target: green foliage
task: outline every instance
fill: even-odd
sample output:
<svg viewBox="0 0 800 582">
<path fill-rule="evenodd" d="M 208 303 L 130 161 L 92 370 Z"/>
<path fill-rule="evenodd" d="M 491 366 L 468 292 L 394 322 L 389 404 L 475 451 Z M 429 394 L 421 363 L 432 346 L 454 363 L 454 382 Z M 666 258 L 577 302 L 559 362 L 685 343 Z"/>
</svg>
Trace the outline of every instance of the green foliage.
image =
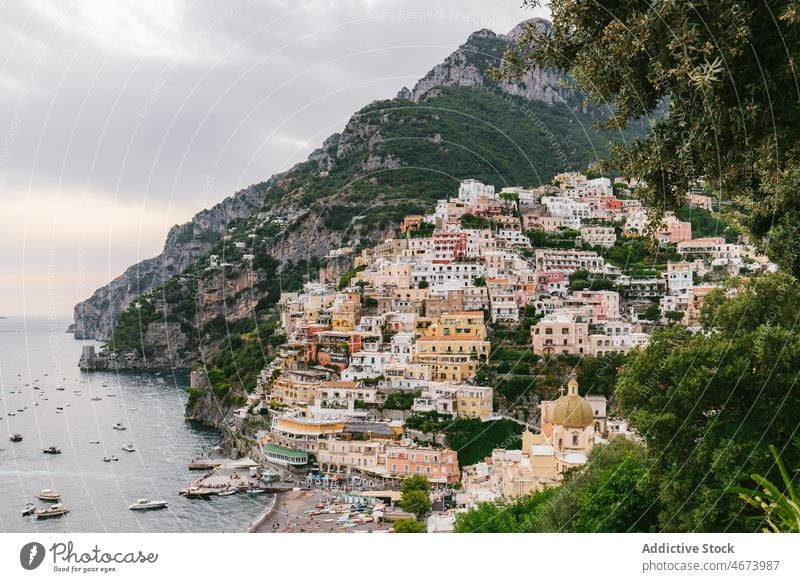
<svg viewBox="0 0 800 582">
<path fill-rule="evenodd" d="M 109 346 L 116 351 L 136 350 L 140 354 L 150 355 L 150 347 L 146 345 L 144 338 L 149 324 L 163 319 L 163 315 L 156 311 L 152 301 L 146 298 L 139 298 L 130 304 L 126 310 L 121 314 L 114 328 Z"/>
<path fill-rule="evenodd" d="M 800 10 L 794 0 L 775 0 L 766 11 L 753 2 L 708 2 L 701 7 L 691 0 L 656 3 L 567 0 L 551 0 L 552 28 L 542 31 L 532 27 L 520 40 L 520 46 L 506 55 L 505 75 L 519 75 L 536 66 L 568 71 L 579 88 L 589 92 L 591 100 L 612 110 L 609 127 L 624 127 L 629 121 L 655 117 L 646 137 L 615 147 L 611 161 L 622 175 L 639 177 L 648 184 L 636 193 L 650 208 L 681 208 L 686 194 L 700 178 L 726 198 L 736 198 L 743 210 L 741 217 L 752 234 L 770 241 L 768 253 L 795 274 L 800 274 L 800 250 L 796 244 L 786 254 L 787 232 L 797 232 L 800 183 L 800 101 L 793 98 L 779 101 L 781 96 L 797 94 L 795 63 L 800 59 Z M 526 4 L 537 5 L 539 0 L 526 0 Z"/>
<path fill-rule="evenodd" d="M 421 396 L 421 390 L 414 391 L 400 390 L 389 394 L 382 406 L 383 409 L 402 410 L 410 410 L 413 404 L 414 398 Z"/>
<path fill-rule="evenodd" d="M 729 243 L 737 243 L 741 234 L 739 230 L 726 223 L 723 216 L 718 213 L 711 212 L 703 208 L 695 207 L 685 204 L 676 215 L 682 220 L 690 222 L 692 226 L 692 238 L 722 237 Z"/>
<path fill-rule="evenodd" d="M 427 491 L 415 489 L 403 493 L 400 502 L 401 508 L 405 511 L 416 515 L 419 520 L 431 510 L 431 503 L 429 495 Z"/>
<path fill-rule="evenodd" d="M 599 394 L 609 397 L 613 396 L 617 377 L 626 360 L 626 356 L 621 354 L 610 354 L 598 357 L 587 357 L 582 360 L 576 377 L 582 394 Z"/>
<path fill-rule="evenodd" d="M 421 280 L 418 284 L 418 289 L 428 289 L 429 287 L 429 282 L 426 280 Z"/>
<path fill-rule="evenodd" d="M 747 490 L 738 490 L 739 497 L 749 505 L 762 511 L 767 525 L 764 529 L 765 532 L 786 533 L 800 533 L 800 494 L 794 483 L 795 477 L 791 475 L 784 465 L 776 448 L 771 445 L 770 450 L 781 475 L 782 486 L 778 486 L 761 475 L 755 474 L 750 476 L 761 488 L 761 494 L 754 494 Z"/>
<path fill-rule="evenodd" d="M 653 303 L 649 305 L 642 315 L 643 319 L 650 321 L 656 321 L 661 317 L 661 312 L 658 304 Z"/>
<path fill-rule="evenodd" d="M 488 218 L 480 217 L 467 213 L 462 215 L 460 221 L 462 228 L 469 229 L 482 229 L 491 228 L 492 224 Z"/>
<path fill-rule="evenodd" d="M 457 513 L 454 530 L 457 533 L 526 533 L 542 531 L 539 525 L 539 518 L 546 504 L 555 492 L 555 488 L 548 488 L 519 498 L 510 503 L 505 503 L 501 501 L 480 503 L 475 507 L 465 512 Z"/>
<path fill-rule="evenodd" d="M 734 497 L 721 493 L 756 473 L 773 482 L 779 474 L 768 450 L 768 442 L 784 448 L 796 430 L 800 395 L 795 389 L 800 343 L 794 324 L 800 309 L 800 284 L 792 276 L 778 273 L 743 282 L 736 297 L 727 300 L 721 291 L 708 296 L 701 318 L 709 334 L 696 336 L 676 325 L 652 335 L 649 346 L 640 354 L 626 363 L 615 390 L 622 411 L 643 436 L 655 462 L 651 473 L 661 506 L 658 526 L 665 530 L 698 531 L 752 530 L 751 522 Z M 800 463 L 797 448 L 787 449 L 784 461 L 791 466 Z"/>
<path fill-rule="evenodd" d="M 423 475 L 412 475 L 404 479 L 401 486 L 401 493 L 406 494 L 412 491 L 422 491 L 427 492 L 431 488 L 427 478 Z"/>
<path fill-rule="evenodd" d="M 449 447 L 457 452 L 460 466 L 470 465 L 478 462 L 491 455 L 491 451 L 496 448 L 516 449 L 521 447 L 521 438 L 522 426 L 510 420 L 502 419 L 485 422 L 475 419 L 459 418 L 447 424 L 443 429 L 446 435 L 446 441 Z"/>
<path fill-rule="evenodd" d="M 539 516 L 540 531 L 551 532 L 626 532 L 649 531 L 654 528 L 659 503 L 651 497 L 647 476 L 651 463 L 644 448 L 624 438 L 614 438 L 606 445 L 597 445 L 591 450 L 586 466 L 573 470 L 562 486 L 558 488 Z"/>
<path fill-rule="evenodd" d="M 427 529 L 425 524 L 419 521 L 412 519 L 401 519 L 394 522 L 392 527 L 395 533 L 426 533 Z"/>
<path fill-rule="evenodd" d="M 576 238 L 578 235 L 577 231 L 566 230 L 556 234 L 549 233 L 542 230 L 528 230 L 526 233 L 534 248 L 557 248 L 564 249 L 575 248 L 576 244 Z"/>
</svg>

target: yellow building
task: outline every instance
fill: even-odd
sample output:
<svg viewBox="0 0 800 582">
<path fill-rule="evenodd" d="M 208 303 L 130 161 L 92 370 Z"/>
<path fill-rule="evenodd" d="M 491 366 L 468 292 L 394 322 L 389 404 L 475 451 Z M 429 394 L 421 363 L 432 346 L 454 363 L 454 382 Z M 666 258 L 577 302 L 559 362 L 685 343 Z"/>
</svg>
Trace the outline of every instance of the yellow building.
<svg viewBox="0 0 800 582">
<path fill-rule="evenodd" d="M 269 395 L 269 401 L 289 406 L 305 406 L 312 403 L 316 397 L 318 388 L 322 382 L 328 379 L 329 374 L 312 370 L 285 370 L 273 381 Z"/>
<path fill-rule="evenodd" d="M 271 432 L 271 443 L 297 451 L 303 451 L 314 454 L 318 452 L 318 443 L 323 440 L 331 438 L 341 433 L 345 427 L 345 422 L 341 420 L 311 419 L 303 417 L 283 416 L 277 416 L 272 419 Z"/>
<path fill-rule="evenodd" d="M 416 346 L 417 354 L 421 356 L 439 356 L 466 355 L 476 360 L 484 360 L 488 358 L 491 345 L 486 339 L 486 330 L 483 319 L 483 313 L 478 311 L 443 314 L 440 318 L 433 320 L 429 326 L 423 330 L 421 337 L 417 341 Z"/>
<path fill-rule="evenodd" d="M 455 395 L 455 409 L 457 416 L 465 418 L 478 418 L 485 419 L 491 416 L 493 411 L 493 389 L 490 387 L 465 385 L 467 386 L 459 386 L 458 390 Z"/>
<path fill-rule="evenodd" d="M 414 362 L 425 366 L 431 371 L 427 379 L 439 381 L 462 382 L 475 376 L 479 366 L 479 362 L 474 359 L 468 354 L 455 355 L 421 354 L 417 353 L 414 358 Z"/>
</svg>

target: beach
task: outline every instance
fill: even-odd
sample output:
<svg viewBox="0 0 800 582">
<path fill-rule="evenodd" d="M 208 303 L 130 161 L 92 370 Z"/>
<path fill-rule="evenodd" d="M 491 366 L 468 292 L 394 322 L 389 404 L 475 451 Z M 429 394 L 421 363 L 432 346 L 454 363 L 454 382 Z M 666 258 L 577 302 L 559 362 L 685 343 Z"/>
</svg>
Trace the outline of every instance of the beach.
<svg viewBox="0 0 800 582">
<path fill-rule="evenodd" d="M 332 533 L 369 532 L 381 529 L 385 530 L 386 526 L 377 525 L 373 523 L 360 524 L 350 528 L 342 528 L 336 525 L 336 520 L 339 515 L 333 514 L 323 514 L 312 517 L 304 512 L 313 510 L 318 503 L 328 503 L 332 498 L 329 494 L 323 491 L 309 490 L 299 490 L 277 494 L 276 501 L 267 515 L 258 519 L 263 522 L 253 529 L 254 533 Z"/>
</svg>

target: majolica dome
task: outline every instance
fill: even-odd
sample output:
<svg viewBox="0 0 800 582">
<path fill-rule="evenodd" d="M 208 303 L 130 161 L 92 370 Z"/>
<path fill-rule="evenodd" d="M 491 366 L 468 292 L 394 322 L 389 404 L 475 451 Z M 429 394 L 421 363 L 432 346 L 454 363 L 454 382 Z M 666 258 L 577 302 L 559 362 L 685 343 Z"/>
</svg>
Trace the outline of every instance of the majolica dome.
<svg viewBox="0 0 800 582">
<path fill-rule="evenodd" d="M 553 412 L 553 424 L 562 426 L 566 428 L 585 428 L 589 426 L 593 423 L 593 411 L 589 402 L 578 394 L 578 384 L 574 377 L 568 381 L 568 393 L 557 399 L 554 405 Z"/>
</svg>

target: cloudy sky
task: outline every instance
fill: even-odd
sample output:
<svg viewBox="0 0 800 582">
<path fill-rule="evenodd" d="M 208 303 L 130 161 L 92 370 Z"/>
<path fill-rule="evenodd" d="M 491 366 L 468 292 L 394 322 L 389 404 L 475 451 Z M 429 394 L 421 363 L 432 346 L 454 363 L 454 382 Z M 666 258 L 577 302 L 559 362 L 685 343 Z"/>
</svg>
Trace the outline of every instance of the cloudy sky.
<svg viewBox="0 0 800 582">
<path fill-rule="evenodd" d="M 139 260 L 159 254 L 167 230 L 240 188 L 258 182 L 304 158 L 330 134 L 341 129 L 353 112 L 374 99 L 393 97 L 403 85 L 410 86 L 480 27 L 506 33 L 521 20 L 543 14 L 520 8 L 521 0 L 241 0 L 234 2 L 177 0 L 77 1 L 3 3 L 0 16 L 0 314 L 70 315 L 74 304 Z"/>
</svg>

